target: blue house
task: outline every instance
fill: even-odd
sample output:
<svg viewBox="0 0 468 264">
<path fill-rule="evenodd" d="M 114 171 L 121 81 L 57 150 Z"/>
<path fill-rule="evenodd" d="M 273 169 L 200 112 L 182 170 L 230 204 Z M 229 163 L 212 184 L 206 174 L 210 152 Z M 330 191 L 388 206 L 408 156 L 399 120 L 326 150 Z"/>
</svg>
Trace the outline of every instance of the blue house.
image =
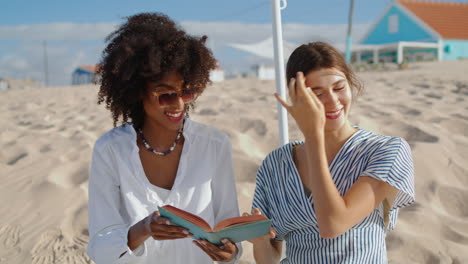
<svg viewBox="0 0 468 264">
<path fill-rule="evenodd" d="M 97 74 L 97 69 L 98 69 L 96 65 L 81 65 L 83 66 L 78 66 L 76 70 L 73 72 L 72 77 L 72 85 L 79 85 L 95 83 L 99 80 L 99 76 Z"/>
<path fill-rule="evenodd" d="M 468 3 L 438 2 L 425 1 L 395 0 L 388 5 L 386 9 L 362 40 L 353 50 L 354 61 L 364 61 L 376 63 L 380 61 L 401 63 L 405 61 L 436 60 L 452 60 L 464 58 L 468 58 Z"/>
</svg>

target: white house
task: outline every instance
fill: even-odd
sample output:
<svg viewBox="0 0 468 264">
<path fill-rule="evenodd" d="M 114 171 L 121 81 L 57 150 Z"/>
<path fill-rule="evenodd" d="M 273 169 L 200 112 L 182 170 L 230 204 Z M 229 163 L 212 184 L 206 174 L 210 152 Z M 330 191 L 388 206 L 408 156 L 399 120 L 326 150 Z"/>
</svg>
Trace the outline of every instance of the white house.
<svg viewBox="0 0 468 264">
<path fill-rule="evenodd" d="M 357 62 L 364 61 L 390 61 L 401 63 L 406 59 L 410 61 L 427 60 L 453 60 L 463 58 L 468 58 L 468 3 L 400 0 L 395 0 L 390 3 L 365 36 L 360 44 L 353 47 L 353 52 Z"/>
<path fill-rule="evenodd" d="M 0 91 L 7 90 L 9 89 L 9 85 L 7 81 L 8 80 L 1 79 L 0 77 Z"/>
<path fill-rule="evenodd" d="M 28 79 L 16 79 L 4 78 L 0 78 L 0 90 L 17 89 L 24 89 L 37 88 L 42 87 L 42 83 L 43 82 L 34 80 Z"/>
<path fill-rule="evenodd" d="M 98 67 L 97 65 L 81 65 L 76 68 L 72 75 L 72 85 L 79 85 L 95 83 L 99 81 L 99 77 L 97 73 Z"/>
<path fill-rule="evenodd" d="M 263 80 L 275 80 L 275 67 L 272 65 L 267 65 L 259 64 L 254 66 L 253 67 L 253 71 L 254 69 L 256 75 L 258 79 Z"/>
<path fill-rule="evenodd" d="M 213 82 L 223 82 L 225 79 L 224 70 L 222 68 L 218 67 L 215 67 L 217 68 L 211 71 L 210 72 L 210 80 Z"/>
</svg>

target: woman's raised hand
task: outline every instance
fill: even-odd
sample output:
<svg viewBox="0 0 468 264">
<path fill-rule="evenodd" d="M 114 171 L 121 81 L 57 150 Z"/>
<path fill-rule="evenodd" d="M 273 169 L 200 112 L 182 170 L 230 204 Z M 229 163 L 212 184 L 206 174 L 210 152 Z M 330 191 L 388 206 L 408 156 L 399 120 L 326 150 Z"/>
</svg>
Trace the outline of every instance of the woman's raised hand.
<svg viewBox="0 0 468 264">
<path fill-rule="evenodd" d="M 298 72 L 295 78 L 291 78 L 288 87 L 289 95 L 291 103 L 289 103 L 282 99 L 279 94 L 275 93 L 276 99 L 283 105 L 296 121 L 300 129 L 305 136 L 312 135 L 323 132 L 324 130 L 326 120 L 325 115 L 324 106 L 310 88 L 305 86 L 305 78 L 303 72 Z"/>
</svg>

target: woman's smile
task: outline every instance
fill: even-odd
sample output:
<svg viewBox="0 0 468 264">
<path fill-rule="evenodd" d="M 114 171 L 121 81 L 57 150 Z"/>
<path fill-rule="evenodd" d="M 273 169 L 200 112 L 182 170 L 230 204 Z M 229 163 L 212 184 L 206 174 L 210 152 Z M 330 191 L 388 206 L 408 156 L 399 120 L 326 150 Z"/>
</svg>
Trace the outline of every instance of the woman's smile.
<svg viewBox="0 0 468 264">
<path fill-rule="evenodd" d="M 184 111 L 180 111 L 174 112 L 165 111 L 165 113 L 164 113 L 169 120 L 175 122 L 179 122 L 183 119 L 184 113 Z"/>
</svg>

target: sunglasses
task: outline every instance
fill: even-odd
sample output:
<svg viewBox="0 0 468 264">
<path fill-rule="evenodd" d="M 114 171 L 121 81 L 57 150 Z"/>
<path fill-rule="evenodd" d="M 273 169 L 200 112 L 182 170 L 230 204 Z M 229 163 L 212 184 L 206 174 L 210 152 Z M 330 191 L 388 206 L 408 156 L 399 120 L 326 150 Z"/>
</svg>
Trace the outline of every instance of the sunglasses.
<svg viewBox="0 0 468 264">
<path fill-rule="evenodd" d="M 195 93 L 191 91 L 187 90 L 183 90 L 178 92 L 173 91 L 161 92 L 153 92 L 153 94 L 157 99 L 159 103 L 160 106 L 165 106 L 172 105 L 178 103 L 180 97 L 184 103 L 185 104 L 187 104 L 193 101 L 195 97 Z"/>
</svg>

